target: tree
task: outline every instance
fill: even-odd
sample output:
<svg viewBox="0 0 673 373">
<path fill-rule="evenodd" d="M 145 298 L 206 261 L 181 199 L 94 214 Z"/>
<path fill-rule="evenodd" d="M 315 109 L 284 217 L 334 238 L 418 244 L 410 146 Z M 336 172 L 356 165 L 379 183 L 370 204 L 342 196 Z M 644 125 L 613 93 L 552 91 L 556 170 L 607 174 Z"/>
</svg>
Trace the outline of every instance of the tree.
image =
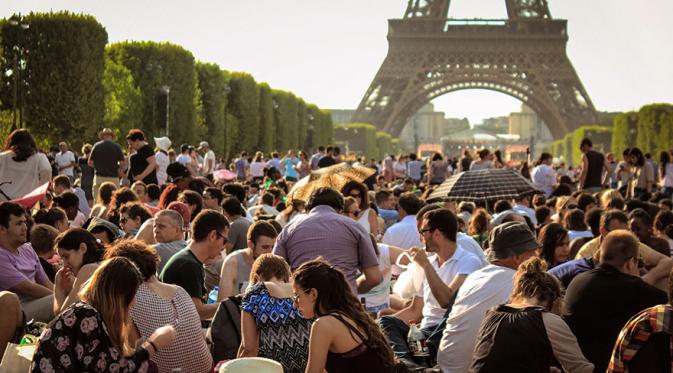
<svg viewBox="0 0 673 373">
<path fill-rule="evenodd" d="M 348 147 L 348 152 L 353 152 L 364 153 L 367 159 L 378 158 L 379 156 L 379 150 L 377 144 L 376 128 L 372 124 L 356 123 L 348 123 L 344 124 L 339 124 L 334 127 L 334 137 L 336 143 L 345 143 Z"/>
<path fill-rule="evenodd" d="M 104 127 L 111 128 L 118 136 L 125 136 L 128 131 L 133 128 L 140 128 L 142 123 L 141 93 L 134 81 L 133 77 L 130 72 L 125 66 L 106 57 L 103 80 L 105 109 L 103 122 Z"/>
<path fill-rule="evenodd" d="M 672 141 L 670 134 L 670 128 L 673 124 L 671 121 L 671 116 L 673 113 L 673 105 L 665 104 L 653 104 L 644 106 L 638 111 L 637 128 L 637 145 L 644 153 L 653 152 L 657 153 L 670 149 Z M 665 139 L 663 136 L 665 131 L 669 134 Z"/>
<path fill-rule="evenodd" d="M 168 119 L 169 129 L 169 136 L 174 144 L 185 143 L 193 144 L 203 139 L 204 131 L 201 119 L 197 110 L 199 101 L 197 76 L 194 57 L 191 53 L 180 46 L 168 43 L 146 42 L 121 42 L 108 45 L 108 53 L 111 59 L 125 66 L 131 73 L 141 92 L 142 112 L 142 128 L 148 138 L 166 133 L 166 121 L 165 108 L 169 107 Z M 171 92 L 167 96 L 163 88 L 168 88 Z M 169 105 L 166 105 L 166 96 L 169 98 Z"/>
<path fill-rule="evenodd" d="M 229 102 L 230 107 L 228 111 L 236 118 L 239 127 L 238 136 L 238 144 L 236 151 L 245 150 L 252 152 L 256 150 L 258 145 L 259 128 L 259 92 L 257 84 L 254 79 L 250 74 L 239 72 L 234 72 L 230 74 L 229 84 L 231 91 L 231 96 Z"/>
<path fill-rule="evenodd" d="M 25 59 L 21 82 L 25 125 L 37 139 L 46 139 L 52 143 L 69 138 L 74 146 L 78 146 L 88 139 L 93 138 L 102 125 L 104 117 L 104 92 L 103 88 L 104 50 L 108 36 L 104 28 L 94 17 L 87 15 L 78 15 L 67 12 L 51 13 L 31 13 L 24 18 L 30 25 L 29 30 L 11 26 L 6 20 L 2 22 L 2 77 L 0 95 L 4 109 L 9 109 L 13 103 L 14 75 L 13 66 L 15 47 L 20 45 Z"/>
<path fill-rule="evenodd" d="M 225 78 L 218 64 L 197 62 L 196 66 L 199 88 L 201 92 L 201 103 L 203 110 L 203 115 L 207 134 L 206 136 L 214 152 L 222 155 L 226 153 L 226 148 L 224 120 L 227 97 L 226 89 L 227 85 Z"/>
<path fill-rule="evenodd" d="M 271 89 L 267 83 L 261 83 L 259 86 L 259 124 L 260 124 L 257 149 L 267 153 L 273 151 L 275 134 L 273 100 Z"/>
</svg>

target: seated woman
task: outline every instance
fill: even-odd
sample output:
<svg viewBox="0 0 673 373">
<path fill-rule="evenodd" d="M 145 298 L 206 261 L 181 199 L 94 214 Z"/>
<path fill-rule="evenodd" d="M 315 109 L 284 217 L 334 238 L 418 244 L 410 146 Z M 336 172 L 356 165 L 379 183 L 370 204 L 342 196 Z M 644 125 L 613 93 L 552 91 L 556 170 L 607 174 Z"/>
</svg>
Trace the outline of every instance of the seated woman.
<svg viewBox="0 0 673 373">
<path fill-rule="evenodd" d="M 325 371 L 329 373 L 388 372 L 393 370 L 395 363 L 392 351 L 377 324 L 367 314 L 348 284 L 342 272 L 320 258 L 302 264 L 295 272 L 293 278 L 294 301 L 297 307 L 305 318 L 317 317 L 312 326 L 310 336 L 309 359 L 305 373 L 321 373 Z"/>
<path fill-rule="evenodd" d="M 550 269 L 567 261 L 568 261 L 570 252 L 568 231 L 561 225 L 556 223 L 550 223 L 542 228 L 538 237 L 538 242 L 541 248 L 539 255 L 545 262 L 549 270 Z"/>
<path fill-rule="evenodd" d="M 54 315 L 58 315 L 62 311 L 74 303 L 78 300 L 78 294 L 85 282 L 89 280 L 101 261 L 105 248 L 94 237 L 91 233 L 84 229 L 80 228 L 72 228 L 56 237 L 55 246 L 60 257 L 63 263 L 63 267 L 57 272 L 55 277 L 54 298 Z"/>
<path fill-rule="evenodd" d="M 134 238 L 138 232 L 143 223 L 152 217 L 151 212 L 140 202 L 130 202 L 123 205 L 120 210 L 121 217 L 120 218 L 120 226 L 126 235 L 125 238 Z"/>
<path fill-rule="evenodd" d="M 131 340 L 146 339 L 158 328 L 164 325 L 173 325 L 177 334 L 177 338 L 173 344 L 152 357 L 152 361 L 158 366 L 160 372 L 170 372 L 176 368 L 181 368 L 183 373 L 204 373 L 212 370 L 213 363 L 201 327 L 200 318 L 190 297 L 183 289 L 175 285 L 159 282 L 156 275 L 158 256 L 153 248 L 138 240 L 123 240 L 108 249 L 105 255 L 106 259 L 121 257 L 129 259 L 139 268 L 143 282 L 139 285 L 134 304 L 130 307 L 130 315 L 134 325 L 130 331 Z"/>
<path fill-rule="evenodd" d="M 139 271 L 131 261 L 125 258 L 114 258 L 101 263 L 79 295 L 82 301 L 70 306 L 48 325 L 42 334 L 32 362 L 31 369 L 32 373 L 93 371 L 146 372 L 149 365 L 149 359 L 161 349 L 171 344 L 175 338 L 175 330 L 170 326 L 159 328 L 135 350 L 126 338 L 130 327 L 128 313 L 142 279 Z"/>
<path fill-rule="evenodd" d="M 593 372 L 594 366 L 584 357 L 572 332 L 565 322 L 556 314 L 560 308 L 562 290 L 559 282 L 553 275 L 546 273 L 547 267 L 542 259 L 533 257 L 520 265 L 514 277 L 514 285 L 509 304 L 504 304 L 493 308 L 486 314 L 478 334 L 470 372 L 494 371 L 503 372 L 550 372 L 552 360 L 556 359 L 566 372 Z"/>
<path fill-rule="evenodd" d="M 99 188 L 98 193 L 98 198 L 96 203 L 91 210 L 89 216 L 91 218 L 96 217 L 101 218 L 105 218 L 111 203 L 113 195 L 117 188 L 115 184 L 111 182 L 103 182 Z"/>
<path fill-rule="evenodd" d="M 278 361 L 286 373 L 304 373 L 307 364 L 310 326 L 312 321 L 301 316 L 292 301 L 292 287 L 290 283 L 290 268 L 283 258 L 269 254 L 263 254 L 254 261 L 250 274 L 250 286 L 246 292 L 242 301 L 241 328 L 242 339 L 239 350 L 238 357 L 263 357 Z"/>
</svg>

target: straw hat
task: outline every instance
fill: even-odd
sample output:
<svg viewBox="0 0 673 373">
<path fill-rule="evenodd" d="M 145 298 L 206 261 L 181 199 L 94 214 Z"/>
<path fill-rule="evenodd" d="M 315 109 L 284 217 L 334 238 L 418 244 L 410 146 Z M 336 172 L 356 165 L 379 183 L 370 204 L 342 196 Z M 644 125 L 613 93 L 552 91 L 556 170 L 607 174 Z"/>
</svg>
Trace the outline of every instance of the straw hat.
<svg viewBox="0 0 673 373">
<path fill-rule="evenodd" d="M 246 373 L 250 372 L 261 373 L 283 373 L 283 369 L 281 364 L 273 360 L 267 359 L 265 358 L 253 357 L 251 358 L 242 358 L 231 360 L 223 364 L 219 369 L 219 373 Z"/>
<path fill-rule="evenodd" d="M 167 152 L 170 148 L 171 144 L 171 140 L 167 137 L 163 137 L 157 138 L 155 136 L 154 140 L 157 147 L 162 150 Z"/>
<path fill-rule="evenodd" d="M 101 140 L 104 136 L 108 135 L 113 137 L 113 139 L 116 139 L 116 134 L 109 128 L 103 128 L 98 134 L 98 135 Z"/>
</svg>

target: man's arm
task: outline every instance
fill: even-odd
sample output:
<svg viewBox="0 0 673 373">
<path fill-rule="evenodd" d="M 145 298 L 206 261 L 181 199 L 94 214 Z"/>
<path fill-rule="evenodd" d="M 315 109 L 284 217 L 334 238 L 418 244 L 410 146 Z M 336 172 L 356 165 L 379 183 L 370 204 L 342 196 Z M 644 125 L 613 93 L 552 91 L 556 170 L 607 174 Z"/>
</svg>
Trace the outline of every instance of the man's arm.
<svg viewBox="0 0 673 373">
<path fill-rule="evenodd" d="M 26 279 L 10 289 L 8 289 L 17 294 L 26 296 L 35 299 L 41 298 L 50 295 L 54 292 L 49 288 Z"/>
<path fill-rule="evenodd" d="M 422 319 L 422 311 L 424 302 L 422 297 L 415 296 L 412 300 L 411 304 L 394 314 L 392 315 L 406 323 L 407 323 L 411 320 L 416 321 Z"/>
<path fill-rule="evenodd" d="M 655 266 L 650 269 L 648 273 L 642 276 L 642 280 L 652 285 L 657 284 L 660 280 L 668 277 L 673 267 L 673 258 L 667 257 L 643 244 L 640 245 L 639 252 L 647 266 Z"/>
<path fill-rule="evenodd" d="M 428 259 L 427 256 L 423 250 L 416 248 L 411 248 L 409 251 L 411 257 L 423 270 L 425 274 L 426 280 L 434 297 L 442 308 L 448 308 L 449 305 L 455 293 L 460 287 L 467 276 L 467 274 L 457 274 L 448 286 L 442 279 L 441 279 Z"/>
<path fill-rule="evenodd" d="M 148 164 L 148 165 L 145 169 L 141 174 L 134 177 L 134 180 L 137 181 L 143 180 L 146 177 L 153 171 L 156 169 L 156 159 L 154 155 L 151 156 L 147 158 Z"/>
<path fill-rule="evenodd" d="M 198 314 L 201 320 L 209 320 L 213 318 L 218 307 L 220 303 L 218 302 L 210 304 L 205 304 L 198 298 L 193 297 L 191 298 L 195 305 Z"/>
<path fill-rule="evenodd" d="M 232 256 L 225 257 L 225 259 L 221 269 L 219 286 L 218 295 L 218 301 L 221 301 L 230 296 L 234 295 L 235 280 L 237 276 L 237 258 Z"/>
<path fill-rule="evenodd" d="M 363 274 L 356 280 L 358 293 L 361 294 L 367 293 L 370 290 L 379 284 L 383 280 L 383 276 L 381 271 L 378 265 L 370 267 L 362 269 Z"/>
<path fill-rule="evenodd" d="M 587 175 L 588 169 L 588 159 L 585 153 L 582 157 L 582 169 L 580 175 L 580 179 L 578 185 L 578 190 L 581 190 L 584 184 Z"/>
</svg>

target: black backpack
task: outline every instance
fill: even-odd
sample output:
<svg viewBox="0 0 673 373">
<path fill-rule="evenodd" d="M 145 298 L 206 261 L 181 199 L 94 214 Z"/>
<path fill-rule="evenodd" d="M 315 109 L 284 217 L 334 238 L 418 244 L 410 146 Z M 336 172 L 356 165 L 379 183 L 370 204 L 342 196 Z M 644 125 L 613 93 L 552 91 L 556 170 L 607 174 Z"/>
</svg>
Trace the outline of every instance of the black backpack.
<svg viewBox="0 0 673 373">
<path fill-rule="evenodd" d="M 221 302 L 214 316 L 211 324 L 207 331 L 207 341 L 210 346 L 215 364 L 223 360 L 235 359 L 241 342 L 241 326 L 240 322 L 241 316 L 241 312 L 240 307 L 242 299 L 242 295 L 229 297 Z"/>
</svg>

